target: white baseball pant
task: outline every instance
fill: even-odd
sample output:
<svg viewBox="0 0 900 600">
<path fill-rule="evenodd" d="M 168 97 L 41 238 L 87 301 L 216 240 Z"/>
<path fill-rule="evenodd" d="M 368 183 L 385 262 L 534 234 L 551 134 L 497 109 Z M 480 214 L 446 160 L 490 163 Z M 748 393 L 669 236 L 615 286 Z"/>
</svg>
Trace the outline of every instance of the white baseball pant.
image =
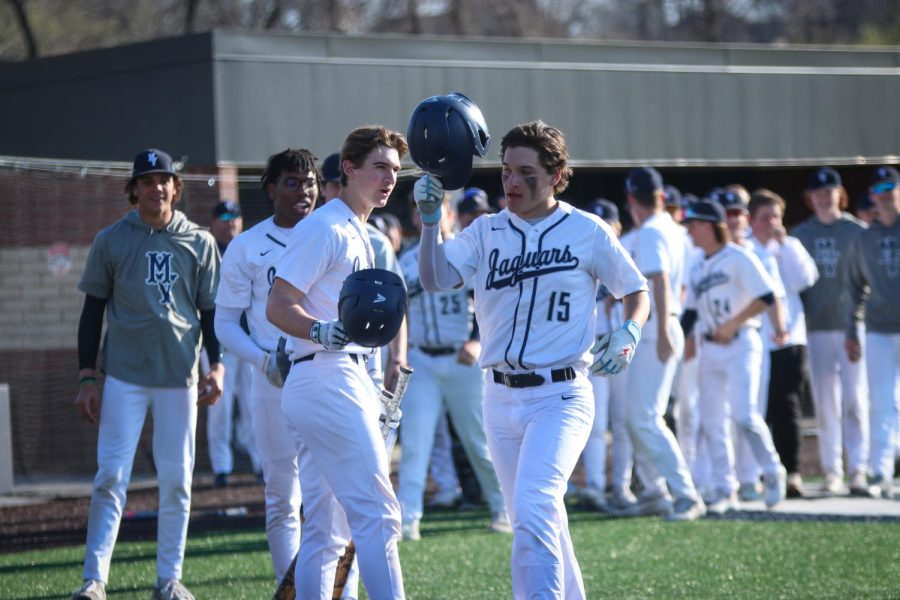
<svg viewBox="0 0 900 600">
<path fill-rule="evenodd" d="M 612 470 L 610 481 L 613 494 L 620 494 L 631 487 L 633 464 L 633 447 L 627 424 L 627 410 L 631 395 L 628 386 L 627 371 L 607 378 L 609 385 L 609 411 L 610 429 L 612 437 L 611 448 L 611 462 Z"/>
<path fill-rule="evenodd" d="M 850 474 L 866 470 L 869 451 L 869 410 L 867 395 L 865 363 L 861 360 L 854 363 L 849 360 L 844 347 L 845 335 L 844 331 L 814 331 L 808 333 L 808 356 L 822 470 L 827 474 L 842 477 L 844 473 L 842 455 L 845 448 L 847 456 L 847 469 Z M 868 359 L 865 337 L 861 335 L 860 340 L 863 344 L 863 356 Z"/>
<path fill-rule="evenodd" d="M 460 484 L 453 459 L 452 450 L 452 438 L 449 431 L 448 418 L 444 410 L 434 431 L 433 447 L 431 453 L 429 471 L 436 488 L 436 493 L 448 497 L 452 495 L 457 496 L 461 493 Z"/>
<path fill-rule="evenodd" d="M 226 351 L 222 355 L 222 363 L 225 368 L 225 372 L 222 395 L 217 403 L 207 408 L 207 416 L 206 427 L 208 450 L 212 471 L 216 474 L 230 474 L 233 470 L 233 455 L 232 446 L 234 403 L 239 386 L 239 378 L 243 370 L 239 368 L 242 361 L 235 355 Z"/>
<path fill-rule="evenodd" d="M 731 440 L 730 429 L 732 423 L 748 437 L 755 458 L 766 474 L 774 477 L 780 464 L 768 427 L 756 409 L 759 381 L 758 376 L 762 350 L 762 343 L 757 329 L 744 327 L 739 333 L 738 337 L 728 344 L 717 344 L 705 340 L 701 343 L 699 361 L 699 378 L 702 383 L 698 402 L 701 418 L 701 425 L 708 445 L 711 462 L 711 474 L 715 491 L 726 494 L 732 494 L 737 488 L 734 466 L 734 453 Z"/>
<path fill-rule="evenodd" d="M 871 440 L 869 464 L 872 474 L 890 480 L 894 477 L 894 463 L 898 413 L 900 400 L 900 334 L 887 334 L 866 332 L 866 365 L 870 394 L 870 428 Z"/>
<path fill-rule="evenodd" d="M 101 409 L 97 452 L 98 470 L 94 480 L 90 506 L 83 578 L 108 582 L 110 563 L 121 520 L 136 451 L 148 408 L 153 414 L 152 448 L 159 490 L 157 548 L 157 575 L 163 579 L 181 579 L 190 507 L 197 413 L 197 391 L 195 385 L 188 388 L 151 388 L 130 384 L 107 375 L 104 385 Z"/>
<path fill-rule="evenodd" d="M 276 580 L 280 582 L 299 548 L 301 528 L 299 514 L 302 497 L 299 478 L 298 453 L 294 435 L 286 423 L 281 405 L 282 389 L 271 385 L 262 371 L 253 366 L 251 378 L 251 391 L 248 399 L 251 420 L 265 482 L 266 533 Z"/>
<path fill-rule="evenodd" d="M 606 491 L 607 479 L 606 469 L 607 457 L 607 433 L 609 422 L 609 408 L 610 392 L 609 377 L 593 376 L 589 378 L 592 386 L 594 401 L 594 418 L 591 430 L 582 455 L 582 461 L 586 485 L 598 490 L 602 493 Z"/>
<path fill-rule="evenodd" d="M 651 339 L 636 348 L 632 363 L 626 372 L 631 397 L 627 409 L 627 424 L 634 448 L 635 456 L 645 466 L 639 474 L 646 477 L 643 481 L 646 490 L 651 494 L 665 494 L 667 482 L 675 499 L 686 498 L 699 500 L 690 472 L 674 436 L 665 423 L 664 418 L 678 361 L 683 353 L 684 339 L 681 327 L 677 320 L 669 318 L 668 328 L 675 354 L 664 363 L 660 361 L 656 351 L 656 340 Z"/>
<path fill-rule="evenodd" d="M 735 423 L 732 430 L 735 455 L 735 470 L 737 479 L 740 484 L 755 484 L 759 482 L 762 470 L 755 458 L 749 437 L 741 432 Z M 768 392 L 771 370 L 771 355 L 764 342 L 760 360 L 758 393 L 756 407 L 757 414 L 765 421 L 768 399 Z"/>
<path fill-rule="evenodd" d="M 514 599 L 585 599 L 585 593 L 581 574 L 569 533 L 564 497 L 568 481 L 587 440 L 594 418 L 594 399 L 591 385 L 585 372 L 579 372 L 575 380 L 515 389 L 494 382 L 489 369 L 485 377 L 484 421 L 488 442 L 513 528 L 511 568 Z M 544 373 L 546 381 L 551 381 L 548 370 Z"/>
<path fill-rule="evenodd" d="M 295 574 L 297 598 L 326 598 L 331 596 L 337 562 L 351 536 L 355 542 L 360 575 L 371 599 L 403 599 L 404 591 L 397 544 L 400 537 L 400 509 L 389 479 L 389 459 L 380 431 L 379 417 L 381 410 L 377 391 L 367 372 L 364 359 L 358 364 L 346 353 L 318 352 L 313 359 L 293 365 L 283 390 L 282 409 L 297 442 L 302 465 L 300 476 L 303 491 L 305 520 Z"/>
<path fill-rule="evenodd" d="M 409 361 L 416 374 L 410 379 L 402 407 L 402 450 L 399 468 L 399 485 L 398 494 L 404 522 L 420 519 L 423 511 L 423 498 L 436 426 L 446 409 L 481 487 L 483 496 L 493 512 L 503 511 L 504 505 L 503 498 L 485 438 L 482 407 L 483 390 L 482 371 L 477 365 L 465 365 L 458 362 L 456 354 L 430 356 L 413 347 L 409 352 Z"/>
<path fill-rule="evenodd" d="M 696 356 L 688 361 L 681 361 L 676 372 L 675 384 L 676 408 L 675 406 L 676 435 L 683 457 L 690 471 L 695 487 L 699 490 L 706 489 L 709 485 L 710 481 L 708 453 L 701 435 L 700 418 L 698 407 L 699 388 L 698 373 L 699 362 Z"/>
</svg>

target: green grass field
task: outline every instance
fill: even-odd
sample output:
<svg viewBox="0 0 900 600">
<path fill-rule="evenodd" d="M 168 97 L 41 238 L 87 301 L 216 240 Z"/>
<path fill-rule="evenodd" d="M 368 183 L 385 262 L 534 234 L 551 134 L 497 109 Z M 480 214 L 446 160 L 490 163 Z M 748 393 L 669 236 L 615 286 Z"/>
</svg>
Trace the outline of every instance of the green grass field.
<svg viewBox="0 0 900 600">
<path fill-rule="evenodd" d="M 571 529 L 589 598 L 900 598 L 900 525 L 895 523 L 775 522 L 709 520 L 680 524 L 649 518 L 625 520 L 602 519 L 591 513 L 572 513 Z M 401 557 L 407 594 L 410 599 L 487 599 L 511 597 L 508 557 L 512 538 L 486 531 L 487 513 L 429 513 L 422 524 L 423 541 L 401 543 Z M 275 590 L 263 532 L 223 532 L 188 539 L 184 581 L 199 599 L 268 599 Z M 83 547 L 70 547 L 0 556 L 0 598 L 35 599 L 63 598 L 79 584 Z M 114 556 L 109 590 L 111 598 L 148 598 L 155 575 L 155 544 L 151 542 L 119 543 Z"/>
</svg>

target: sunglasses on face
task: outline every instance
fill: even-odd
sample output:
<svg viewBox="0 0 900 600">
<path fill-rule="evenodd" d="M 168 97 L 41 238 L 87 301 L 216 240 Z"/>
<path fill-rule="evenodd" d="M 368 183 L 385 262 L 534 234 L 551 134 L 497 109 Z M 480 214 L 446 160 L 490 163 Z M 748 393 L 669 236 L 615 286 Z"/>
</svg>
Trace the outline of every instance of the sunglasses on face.
<svg viewBox="0 0 900 600">
<path fill-rule="evenodd" d="M 294 191 L 299 190 L 301 187 L 306 190 L 310 190 L 315 188 L 317 184 L 316 180 L 312 178 L 302 179 L 291 176 L 281 178 L 282 184 L 288 189 Z"/>
<path fill-rule="evenodd" d="M 878 194 L 879 193 L 890 192 L 897 188 L 897 184 L 893 182 L 882 182 L 877 184 L 876 184 L 871 187 L 871 192 Z"/>
</svg>

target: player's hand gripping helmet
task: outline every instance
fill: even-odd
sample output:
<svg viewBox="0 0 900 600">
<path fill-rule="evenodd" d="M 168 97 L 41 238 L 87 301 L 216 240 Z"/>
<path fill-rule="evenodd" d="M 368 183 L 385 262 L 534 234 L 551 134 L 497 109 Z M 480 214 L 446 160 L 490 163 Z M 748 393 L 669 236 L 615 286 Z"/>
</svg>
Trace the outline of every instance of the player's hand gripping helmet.
<svg viewBox="0 0 900 600">
<path fill-rule="evenodd" d="M 352 341 L 362 346 L 371 348 L 383 346 L 393 339 L 399 330 L 407 308 L 407 296 L 404 283 L 400 277 L 391 271 L 371 268 L 354 272 L 347 277 L 342 286 L 338 304 L 338 313 L 345 332 Z"/>
<path fill-rule="evenodd" d="M 490 138 L 485 120 L 479 108 L 465 95 L 456 92 L 441 96 L 434 96 L 421 101 L 412 114 L 407 131 L 407 139 L 411 158 L 417 166 L 439 177 L 444 188 L 448 190 L 458 189 L 464 186 L 471 176 L 474 155 L 485 157 Z"/>
</svg>

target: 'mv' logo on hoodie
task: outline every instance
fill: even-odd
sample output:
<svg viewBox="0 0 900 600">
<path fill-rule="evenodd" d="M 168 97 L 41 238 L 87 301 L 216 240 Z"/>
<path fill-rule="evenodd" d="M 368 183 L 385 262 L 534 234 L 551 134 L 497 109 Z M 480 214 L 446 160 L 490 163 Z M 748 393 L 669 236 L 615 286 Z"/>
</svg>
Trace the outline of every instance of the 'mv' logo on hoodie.
<svg viewBox="0 0 900 600">
<path fill-rule="evenodd" d="M 146 285 L 156 285 L 160 295 L 159 304 L 167 305 L 171 303 L 171 290 L 174 283 L 180 275 L 172 271 L 172 254 L 168 252 L 147 251 L 146 255 L 147 259 L 147 277 L 145 281 Z"/>
</svg>

